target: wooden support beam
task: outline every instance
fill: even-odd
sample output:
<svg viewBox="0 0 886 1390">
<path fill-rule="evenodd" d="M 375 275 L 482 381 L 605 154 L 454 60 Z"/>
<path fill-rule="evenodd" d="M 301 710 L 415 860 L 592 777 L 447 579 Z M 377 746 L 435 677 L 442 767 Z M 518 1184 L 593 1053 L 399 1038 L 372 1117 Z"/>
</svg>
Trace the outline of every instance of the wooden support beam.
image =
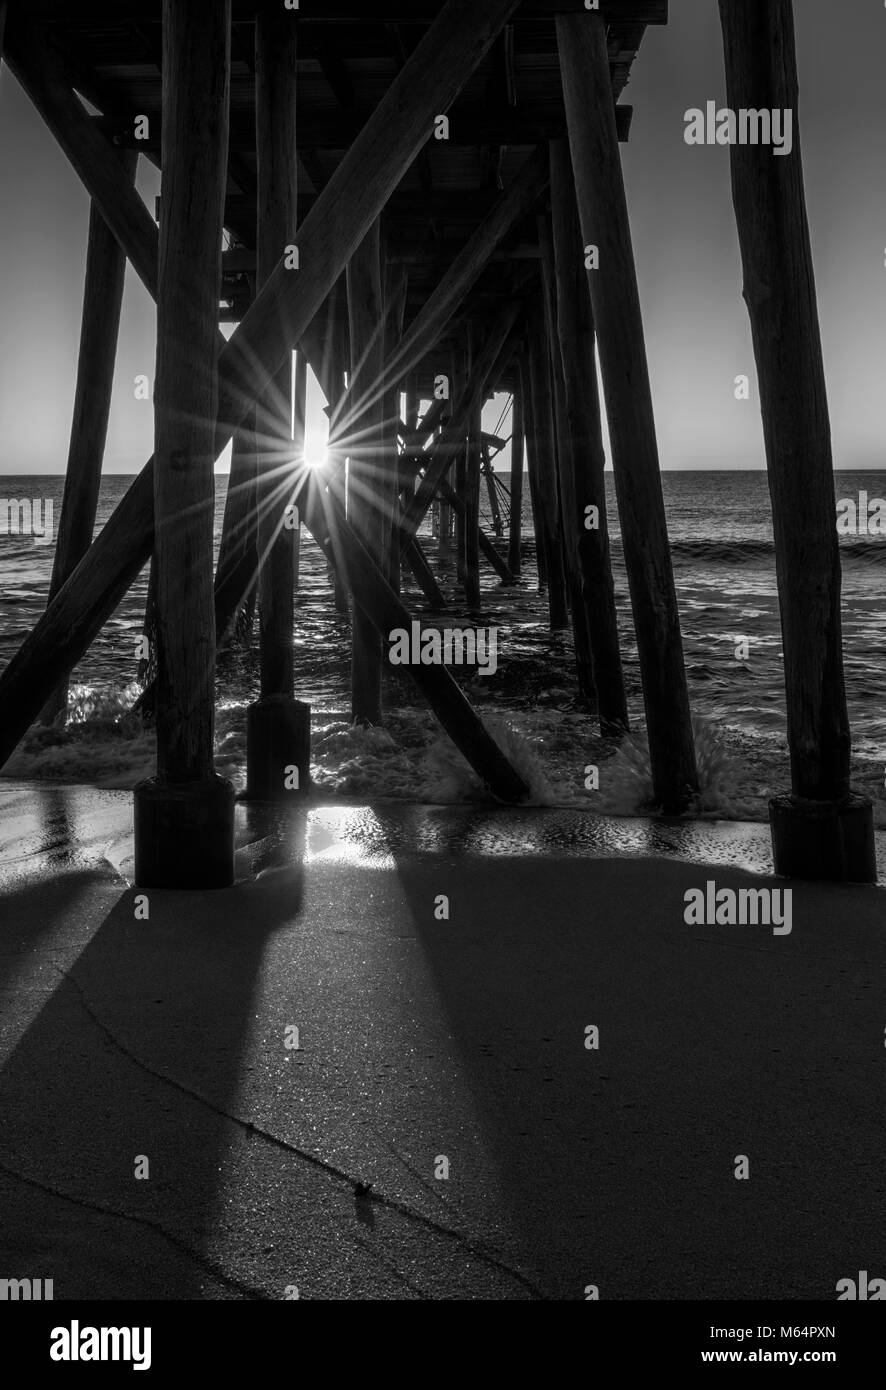
<svg viewBox="0 0 886 1390">
<path fill-rule="evenodd" d="M 113 385 L 127 259 L 105 222 L 94 201 L 90 207 L 82 319 L 73 415 L 60 520 L 48 599 L 53 599 L 93 542 Z M 48 724 L 67 709 L 68 679 L 66 675 L 43 711 L 43 718 Z M 128 151 L 119 156 L 122 174 L 134 185 L 138 156 Z"/>
<path fill-rule="evenodd" d="M 474 70 L 517 5 L 517 0 L 486 0 L 481 10 L 470 0 L 449 0 L 390 88 L 360 136 L 339 165 L 299 232 L 300 272 L 291 273 L 282 259 L 227 345 L 221 360 L 224 386 L 220 402 L 220 419 L 235 423 L 249 403 L 256 376 L 273 364 L 274 371 L 286 355 L 288 336 L 300 336 L 318 310 L 341 267 L 353 254 L 375 219 L 366 212 L 381 209 L 433 129 L 433 113 L 447 109 L 470 72 Z"/>
<path fill-rule="evenodd" d="M 400 593 L 401 575 L 401 551 L 399 525 L 400 496 L 402 490 L 399 445 L 400 409 L 400 383 L 394 382 L 386 391 L 383 409 L 384 421 L 384 449 L 386 465 L 391 471 L 390 504 L 386 522 L 388 554 L 387 571 L 389 581 L 395 592 Z M 402 335 L 408 287 L 408 272 L 401 269 L 395 271 L 388 258 L 385 270 L 386 302 L 384 356 L 385 363 Z"/>
<path fill-rule="evenodd" d="M 389 563 L 388 541 L 393 505 L 393 461 L 385 458 L 384 394 L 379 385 L 384 375 L 385 315 L 381 261 L 380 221 L 376 221 L 348 264 L 347 279 L 351 334 L 351 377 L 363 380 L 369 399 L 359 418 L 359 427 L 347 425 L 346 432 L 349 461 L 347 515 L 352 527 L 378 566 L 385 572 Z M 382 640 L 372 623 L 358 607 L 352 617 L 352 664 L 351 673 L 352 721 L 364 725 L 379 725 L 382 721 Z"/>
<path fill-rule="evenodd" d="M 527 350 L 522 349 L 518 358 L 520 389 L 523 405 L 526 457 L 535 546 L 537 575 L 539 592 L 547 591 L 547 562 L 544 544 L 544 537 L 538 493 L 538 470 L 534 460 L 536 445 L 536 433 L 532 406 L 531 375 Z"/>
<path fill-rule="evenodd" d="M 496 536 L 501 536 L 503 532 L 503 525 L 494 469 L 489 447 L 484 435 L 481 450 L 481 454 L 493 527 Z"/>
<path fill-rule="evenodd" d="M 447 607 L 445 598 L 431 570 L 423 550 L 417 537 L 413 537 L 402 546 L 402 555 L 409 565 L 418 584 L 431 606 L 436 609 L 443 610 Z"/>
<path fill-rule="evenodd" d="M 42 42 L 39 32 L 23 18 L 22 11 L 13 11 L 8 24 L 6 54 L 9 66 L 47 124 L 116 237 L 149 294 L 156 300 L 157 289 L 158 235 L 156 225 L 138 193 L 121 176 L 116 150 L 102 134 L 98 122 L 89 116 L 73 92 L 66 67 L 59 54 Z M 330 379 L 322 314 L 318 313 L 300 335 L 327 400 L 337 394 Z M 335 285 L 330 292 L 330 305 L 334 310 L 337 297 Z M 218 350 L 221 355 L 227 343 L 219 333 Z M 254 407 L 254 401 L 245 405 L 243 415 Z"/>
<path fill-rule="evenodd" d="M 733 146 L 730 152 L 733 196 L 744 274 L 744 295 L 750 317 L 758 376 L 776 549 L 776 565 L 783 640 L 792 789 L 795 799 L 841 803 L 849 796 L 850 736 L 844 685 L 840 607 L 841 571 L 835 520 L 831 437 L 797 119 L 798 90 L 793 16 L 790 0 L 720 0 L 720 14 L 724 43 L 728 100 L 740 107 L 786 110 L 793 115 L 793 149 L 776 158 L 770 146 Z"/>
<path fill-rule="evenodd" d="M 481 526 L 478 526 L 478 539 L 480 553 L 495 571 L 504 584 L 513 584 L 516 578 L 504 560 L 499 554 L 490 538 Z M 440 483 L 439 492 L 441 504 L 446 503 L 456 515 L 465 513 L 465 500 L 457 495 L 454 487 L 445 478 Z"/>
<path fill-rule="evenodd" d="M 313 479 L 308 479 L 302 492 L 301 503 L 307 526 L 329 556 L 337 546 L 341 565 L 347 570 L 356 603 L 372 616 L 377 629 L 387 637 L 394 629 L 409 629 L 413 617 L 387 583 L 383 575 L 347 522 L 334 492 L 320 492 Z M 529 794 L 527 786 L 505 757 L 445 666 L 418 665 L 408 668 L 433 711 L 465 758 L 496 796 L 507 802 L 521 801 Z"/>
<path fill-rule="evenodd" d="M 308 29 L 315 25 L 325 28 L 331 24 L 365 21 L 375 24 L 390 23 L 425 25 L 436 21 L 444 7 L 443 0 L 327 0 L 310 6 L 303 0 L 298 15 L 300 25 Z M 640 24 L 667 24 L 669 0 L 601 0 L 601 15 L 606 22 L 629 26 Z M 158 22 L 161 12 L 161 0 L 89 0 L 88 22 L 119 22 L 130 19 Z M 560 14 L 586 14 L 586 0 L 522 0 L 516 20 L 542 18 Z M 71 24 L 77 22 L 77 15 L 67 0 L 27 0 L 35 19 L 44 19 Z M 267 0 L 234 0 L 234 17 L 238 22 L 253 19 Z"/>
<path fill-rule="evenodd" d="M 227 381 L 216 444 L 217 453 L 284 360 L 292 338 L 299 340 L 433 125 L 434 115 L 448 106 L 517 5 L 515 0 L 488 0 L 480 12 L 472 0 L 449 0 L 329 184 L 300 232 L 298 245 L 307 276 L 296 275 L 288 285 L 282 262 L 219 359 L 219 371 Z M 153 540 L 153 460 L 139 475 L 92 547 L 0 677 L 0 766 L 5 762 L 61 676 L 76 663 L 145 562 Z M 461 727 L 459 689 L 442 668 L 422 668 L 412 671 L 418 684 L 434 686 L 435 709 L 442 708 L 457 741 Z M 458 746 L 500 794 L 520 796 L 509 776 L 488 768 L 483 755 L 484 742 L 468 732 Z M 381 630 L 385 631 L 386 609 L 373 605 Z M 322 527 L 322 513 L 313 520 Z"/>
<path fill-rule="evenodd" d="M 167 0 L 164 9 L 164 215 L 160 231 L 160 275 L 158 287 L 158 340 L 155 394 L 155 499 L 157 580 L 158 686 L 156 712 L 159 778 L 164 783 L 193 783 L 212 778 L 213 767 L 215 637 L 213 611 L 213 516 L 217 387 L 215 361 L 224 191 L 226 178 L 230 0 Z"/>
<path fill-rule="evenodd" d="M 294 697 L 294 654 L 293 650 L 295 530 L 292 511 L 297 477 L 292 436 L 292 353 L 298 342 L 289 335 L 282 363 L 257 411 L 259 451 L 258 474 L 260 571 L 258 585 L 261 697 Z M 257 288 L 258 293 L 296 238 L 298 213 L 296 115 L 298 21 L 281 6 L 263 10 L 257 17 L 255 35 L 257 202 Z"/>
<path fill-rule="evenodd" d="M 485 399 L 486 384 L 511 354 L 511 336 L 520 308 L 519 301 L 507 302 L 492 327 L 472 369 L 470 385 L 454 409 L 450 420 L 428 451 L 425 475 L 405 511 L 402 525 L 407 534 L 415 534 L 440 485 L 466 441 L 471 417 L 477 399 Z"/>
<path fill-rule="evenodd" d="M 580 602 L 585 612 L 591 645 L 601 733 L 615 733 L 628 727 L 628 714 L 622 667 L 609 540 L 605 480 L 605 461 L 588 276 L 599 272 L 586 272 L 568 142 L 562 141 L 551 145 L 552 220 L 557 337 L 554 346 L 563 380 L 563 407 L 561 445 L 570 477 L 564 490 L 564 527 L 567 541 L 574 549 L 576 567 L 580 577 Z"/>
<path fill-rule="evenodd" d="M 510 499 L 508 566 L 514 576 L 519 578 L 521 571 L 522 514 L 525 446 L 524 439 L 523 391 L 516 387 L 512 400 Z"/>
<path fill-rule="evenodd" d="M 163 157 L 165 204 L 160 234 L 155 399 L 156 466 L 154 472 L 157 657 L 155 718 L 157 734 L 157 776 L 135 788 L 135 878 L 140 887 L 175 888 L 224 887 L 233 882 L 233 787 L 214 776 L 215 631 L 213 605 L 213 533 L 217 382 L 216 351 L 230 79 L 230 0 L 164 0 L 163 57 Z"/>
<path fill-rule="evenodd" d="M 557 288 L 550 214 L 547 210 L 537 218 L 541 255 L 545 329 L 551 384 L 560 532 L 562 539 L 563 566 L 569 600 L 579 695 L 596 713 L 597 701 L 593 653 L 586 609 L 582 598 L 577 531 L 574 525 L 577 503 L 572 455 L 574 445 L 567 429 L 565 391 L 557 325 Z"/>
<path fill-rule="evenodd" d="M 569 624 L 567 584 L 564 562 L 557 473 L 557 459 L 551 372 L 543 301 L 540 290 L 530 315 L 528 355 L 534 436 L 529 460 L 530 472 L 535 474 L 536 496 L 541 532 L 538 538 L 544 549 L 550 626 L 552 631 L 564 630 Z"/>
<path fill-rule="evenodd" d="M 672 812 L 684 808 L 699 787 L 676 594 L 667 530 L 642 321 L 623 178 L 609 91 L 609 71 L 604 20 L 594 14 L 558 18 L 556 22 L 573 169 L 584 245 L 596 245 L 600 254 L 600 269 L 590 275 L 592 304 L 599 346 L 624 549 L 633 606 L 656 803 Z"/>
<path fill-rule="evenodd" d="M 471 410 L 460 423 L 460 436 L 451 468 L 445 471 L 440 479 L 441 485 L 450 473 L 453 494 L 457 500 L 454 523 L 457 582 L 464 587 L 466 580 L 467 549 L 466 540 L 466 517 L 467 459 L 468 437 L 471 425 Z M 470 380 L 471 360 L 470 347 L 471 337 L 469 331 L 465 340 L 467 345 L 453 349 L 451 387 L 456 400 L 466 396 Z M 435 493 L 439 493 L 439 485 Z"/>
<path fill-rule="evenodd" d="M 217 629 L 217 640 L 220 647 L 235 643 L 247 645 L 252 628 L 259 568 L 257 467 L 258 457 L 255 416 L 252 411 L 234 433 L 231 463 L 215 582 L 216 607 L 228 615 L 226 625 Z"/>
<path fill-rule="evenodd" d="M 468 445 L 466 455 L 465 488 L 464 496 L 465 510 L 465 597 L 469 612 L 473 615 L 479 614 L 481 605 L 479 554 L 481 460 L 482 403 L 477 402 L 474 407 L 469 424 Z"/>
<path fill-rule="evenodd" d="M 293 387 L 293 454 L 298 471 L 307 467 L 305 460 L 307 374 L 308 365 L 307 356 L 303 346 L 300 346 L 296 354 Z M 293 566 L 295 591 L 299 588 L 300 576 L 301 524 L 294 529 L 294 549 Z"/>
<path fill-rule="evenodd" d="M 434 346 L 488 263 L 491 254 L 517 222 L 528 212 L 547 185 L 550 173 L 545 151 L 537 151 L 486 216 L 480 226 L 452 263 L 404 335 L 385 366 L 385 383 L 402 380 Z M 356 379 L 342 404 L 342 416 L 360 418 L 352 403 L 361 383 Z M 334 437 L 338 429 L 334 419 L 330 430 Z"/>
<path fill-rule="evenodd" d="M 421 150 L 416 162 L 416 167 L 421 185 L 423 194 L 430 197 L 433 193 L 434 185 L 433 168 L 428 145 Z M 398 70 L 402 70 L 408 60 L 410 50 L 399 27 L 394 23 L 390 23 L 385 26 L 391 38 L 394 57 Z"/>
<path fill-rule="evenodd" d="M 461 102 L 451 107 L 449 147 L 471 150 L 479 146 L 510 146 L 516 148 L 529 148 L 562 136 L 565 128 L 562 110 L 524 105 L 518 109 Z M 308 169 L 318 168 L 317 152 L 333 158 L 341 151 L 346 151 L 372 115 L 372 107 L 360 106 L 347 113 L 319 114 L 310 106 L 299 106 L 298 114 L 302 160 L 309 165 L 311 152 L 315 159 Z M 149 139 L 136 141 L 131 122 L 122 123 L 114 117 L 96 121 L 102 131 L 121 147 L 137 146 L 147 157 L 159 153 L 160 112 L 149 107 L 144 113 L 152 122 Z M 232 123 L 233 162 L 231 171 L 242 191 L 248 195 L 253 192 L 253 183 L 245 166 L 242 152 L 248 149 L 252 122 L 246 112 L 234 111 Z M 633 115 L 632 106 L 618 105 L 615 109 L 617 130 L 620 142 L 628 142 Z M 425 177 L 420 196 L 429 198 L 431 207 L 435 209 L 434 185 Z M 321 193 L 326 181 L 321 172 L 316 179 L 312 173 L 311 182 Z M 432 228 L 437 214 L 427 218 Z M 429 172 L 431 164 L 425 160 L 422 166 Z"/>
<path fill-rule="evenodd" d="M 152 297 L 157 298 L 158 251 L 157 229 L 134 186 L 129 186 L 114 151 L 73 93 L 61 60 L 50 47 L 42 43 L 36 30 L 23 19 L 20 11 L 16 9 L 8 16 L 6 36 L 6 59 L 12 71 L 48 125 L 100 210 L 105 221 L 127 254 L 133 268 Z"/>
</svg>

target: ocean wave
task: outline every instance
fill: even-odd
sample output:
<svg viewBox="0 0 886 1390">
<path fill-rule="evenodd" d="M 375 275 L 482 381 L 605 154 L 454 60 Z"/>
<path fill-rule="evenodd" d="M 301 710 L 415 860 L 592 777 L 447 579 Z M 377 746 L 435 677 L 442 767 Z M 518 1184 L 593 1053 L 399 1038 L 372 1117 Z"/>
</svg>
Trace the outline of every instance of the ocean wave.
<svg viewBox="0 0 886 1390">
<path fill-rule="evenodd" d="M 675 560 L 690 563 L 736 565 L 765 562 L 774 568 L 775 558 L 775 545 L 773 540 L 755 539 L 719 540 L 691 539 L 671 542 L 671 552 Z M 861 539 L 840 537 L 840 561 L 868 565 L 886 563 L 886 539 Z"/>
</svg>

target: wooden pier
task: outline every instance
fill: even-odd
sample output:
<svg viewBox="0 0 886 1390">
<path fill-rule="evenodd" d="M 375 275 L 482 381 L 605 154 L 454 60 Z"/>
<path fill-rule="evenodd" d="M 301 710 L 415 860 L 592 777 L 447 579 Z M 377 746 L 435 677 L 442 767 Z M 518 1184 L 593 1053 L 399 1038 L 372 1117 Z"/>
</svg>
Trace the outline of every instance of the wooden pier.
<svg viewBox="0 0 886 1390">
<path fill-rule="evenodd" d="M 233 880 L 233 791 L 213 773 L 215 645 L 244 638 L 257 602 L 262 688 L 249 714 L 248 795 L 262 800 L 304 795 L 309 788 L 310 710 L 299 698 L 294 599 L 302 523 L 326 554 L 352 628 L 352 719 L 381 723 L 387 633 L 412 621 L 400 591 L 401 566 L 411 570 L 429 604 L 445 601 L 417 534 L 432 505 L 440 504 L 442 554 L 453 541 L 466 607 L 479 618 L 484 565 L 506 584 L 529 580 L 520 536 L 524 446 L 538 551 L 536 582 L 547 596 L 551 629 L 572 629 L 580 691 L 608 738 L 629 727 L 609 547 L 595 350 L 599 353 L 657 808 L 671 814 L 691 808 L 698 777 L 620 145 L 630 137 L 632 108 L 622 100 L 647 27 L 668 22 L 664 0 L 360 0 L 12 0 L 0 6 L 2 55 L 81 178 L 92 204 L 80 368 L 58 555 L 47 611 L 0 677 L 0 766 L 37 718 L 61 708 L 69 675 L 146 562 L 155 565 L 157 777 L 136 792 L 137 874 L 149 886 L 223 886 Z M 839 616 L 839 572 L 827 414 L 798 142 L 790 160 L 756 149 L 732 150 L 735 204 L 760 381 L 778 555 L 793 784 L 772 810 L 777 866 L 782 872 L 866 880 L 874 870 L 869 807 L 851 794 Z M 158 304 L 155 454 L 90 546 L 113 372 L 124 257 Z M 730 100 L 743 107 L 796 105 L 791 0 L 720 0 Z M 529 790 L 444 666 L 410 669 L 444 728 L 494 795 L 517 804 Z M 495 392 L 512 397 L 510 511 L 506 535 L 482 408 Z M 312 474 L 302 459 L 307 364 L 330 406 L 329 466 Z M 233 466 L 218 570 L 212 564 L 213 462 L 233 437 Z M 157 226 L 132 184 L 137 154 L 162 170 Z M 488 488 L 494 535 L 481 524 L 482 489 Z"/>
</svg>

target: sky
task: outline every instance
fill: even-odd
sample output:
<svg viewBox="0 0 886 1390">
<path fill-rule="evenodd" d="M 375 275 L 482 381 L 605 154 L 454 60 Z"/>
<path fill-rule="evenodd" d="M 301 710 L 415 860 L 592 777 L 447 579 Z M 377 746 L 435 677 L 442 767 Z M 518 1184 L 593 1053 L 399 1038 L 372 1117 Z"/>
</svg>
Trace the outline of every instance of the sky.
<svg viewBox="0 0 886 1390">
<path fill-rule="evenodd" d="M 685 145 L 684 112 L 712 100 L 725 105 L 722 43 L 715 0 L 672 0 L 669 26 L 648 29 L 624 97 L 636 107 L 631 140 L 622 150 L 663 469 L 762 468 L 764 459 L 754 365 L 731 198 L 728 148 Z M 832 0 L 800 0 L 795 4 L 800 80 L 799 118 L 837 468 L 885 467 L 886 392 L 883 388 L 886 233 L 886 179 L 883 172 L 885 94 L 881 83 L 886 9 L 867 0 L 841 0 L 838 24 Z M 65 468 L 76 372 L 89 204 L 81 184 L 8 70 L 0 72 L 0 187 L 7 191 L 0 231 L 0 474 L 61 473 Z M 150 299 L 128 267 L 105 472 L 138 472 L 152 452 L 153 406 L 135 399 L 135 376 L 153 376 L 156 318 Z M 308 452 L 322 450 L 322 399 L 314 389 L 309 393 Z M 158 172 L 141 159 L 138 186 L 151 211 L 160 185 Z M 751 400 L 735 400 L 735 378 L 745 373 L 751 380 Z M 499 402 L 489 407 L 484 422 L 491 429 L 501 413 Z"/>
</svg>

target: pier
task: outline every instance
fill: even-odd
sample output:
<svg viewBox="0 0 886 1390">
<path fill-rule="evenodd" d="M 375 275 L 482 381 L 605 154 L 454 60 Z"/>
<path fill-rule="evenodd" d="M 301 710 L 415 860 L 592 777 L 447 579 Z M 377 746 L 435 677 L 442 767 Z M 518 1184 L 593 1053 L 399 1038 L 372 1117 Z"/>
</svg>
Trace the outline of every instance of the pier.
<svg viewBox="0 0 886 1390">
<path fill-rule="evenodd" d="M 310 784 L 310 707 L 299 697 L 294 598 L 301 523 L 326 553 L 352 627 L 352 719 L 371 727 L 384 721 L 381 674 L 388 634 L 415 620 L 401 592 L 405 565 L 431 608 L 443 597 L 417 533 L 432 506 L 454 547 L 468 611 L 481 620 L 480 570 L 489 565 L 506 586 L 519 570 L 523 442 L 537 530 L 538 574 L 553 631 L 571 631 L 580 693 L 602 733 L 617 740 L 629 727 L 610 563 L 596 357 L 600 363 L 657 810 L 671 815 L 692 809 L 698 774 L 620 145 L 630 138 L 633 111 L 624 94 L 647 28 L 668 23 L 667 0 L 505 0 L 364 4 L 354 0 L 282 3 L 13 3 L 5 7 L 4 58 L 83 181 L 93 206 L 79 374 L 58 551 L 47 611 L 0 676 L 0 758 L 5 762 L 35 719 L 59 716 L 69 675 L 142 567 L 152 562 L 152 688 L 145 698 L 158 728 L 157 777 L 136 792 L 139 876 L 154 886 L 225 886 L 233 876 L 232 792 L 214 775 L 212 747 L 216 644 L 248 640 L 256 611 L 262 684 L 249 715 L 248 796 L 260 800 L 303 798 Z M 776 538 L 792 780 L 771 806 L 774 864 L 782 874 L 868 881 L 875 871 L 870 806 L 850 788 L 829 430 L 796 120 L 789 149 L 735 143 L 730 151 L 737 230 L 756 354 Z M 155 454 L 91 545 L 113 371 L 124 257 L 158 304 Z M 735 109 L 794 110 L 797 84 L 790 0 L 720 1 L 727 83 Z M 527 785 L 444 667 L 410 670 L 447 732 L 496 799 L 519 805 Z M 330 418 L 329 462 L 322 475 L 309 472 L 298 452 L 308 364 L 325 394 Z M 507 536 L 500 507 L 510 489 L 494 472 L 481 409 L 498 392 L 510 396 L 513 451 Z M 212 572 L 213 462 L 233 437 L 235 455 L 220 563 Z M 154 162 L 163 175 L 155 222 L 132 184 L 137 157 Z M 490 494 L 491 534 L 479 520 L 482 488 Z"/>
</svg>

